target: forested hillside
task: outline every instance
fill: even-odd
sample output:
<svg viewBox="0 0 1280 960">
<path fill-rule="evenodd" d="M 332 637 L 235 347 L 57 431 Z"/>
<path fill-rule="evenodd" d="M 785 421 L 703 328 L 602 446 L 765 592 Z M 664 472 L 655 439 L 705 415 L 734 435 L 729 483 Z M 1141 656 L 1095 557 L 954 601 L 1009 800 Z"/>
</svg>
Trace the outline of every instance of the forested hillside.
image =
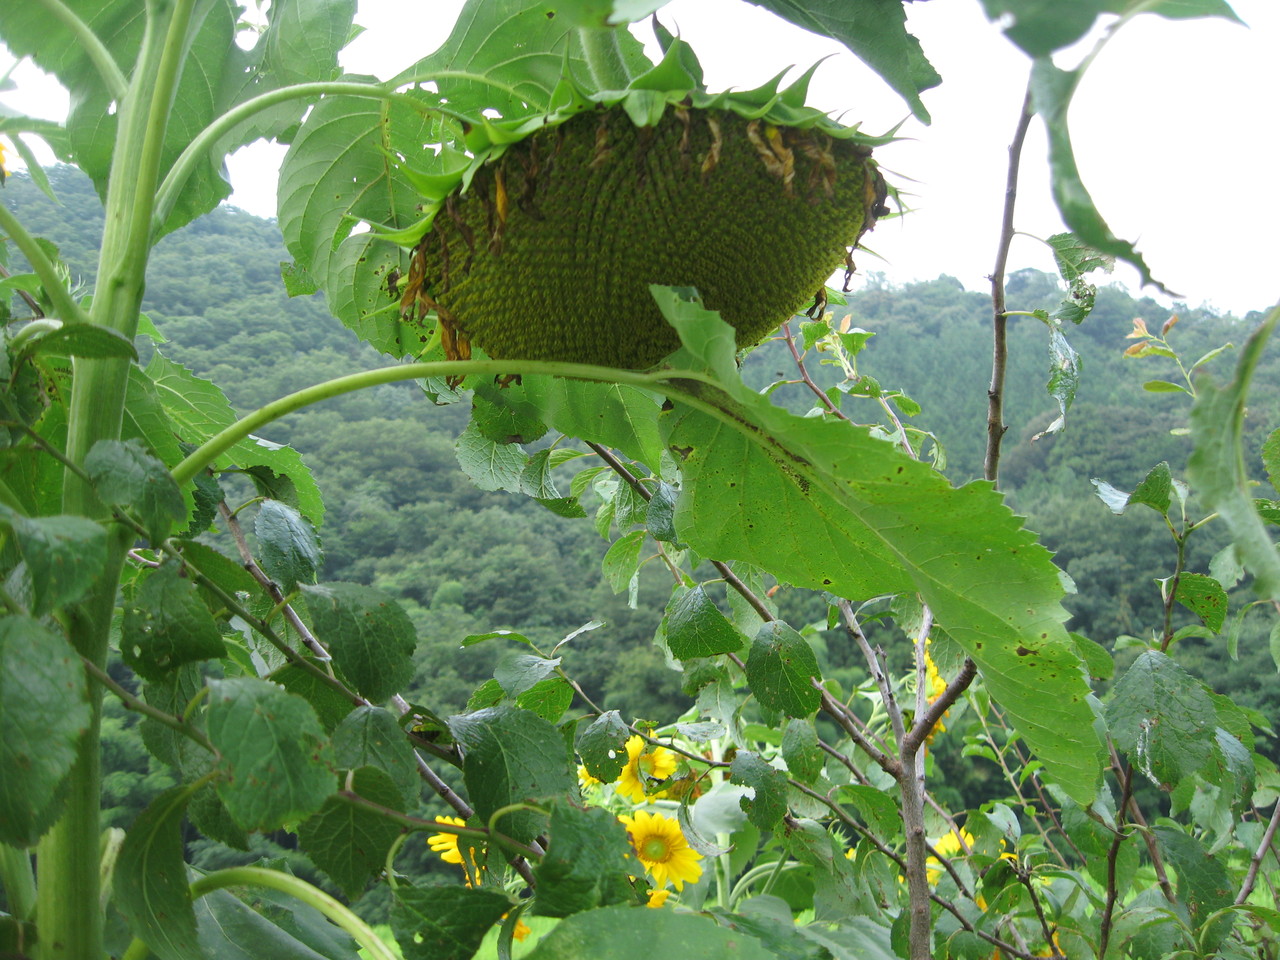
<svg viewBox="0 0 1280 960">
<path fill-rule="evenodd" d="M 397 595 L 420 629 L 417 687 L 404 693 L 442 710 L 459 709 L 491 671 L 497 648 L 458 646 L 465 635 L 506 627 L 551 643 L 595 617 L 608 622 L 565 650 L 567 668 L 599 702 L 635 716 L 675 715 L 688 701 L 651 638 L 672 583 L 657 562 L 644 569 L 635 611 L 604 582 L 599 563 L 609 544 L 587 519 L 564 520 L 523 497 L 477 490 L 457 466 L 453 443 L 467 421 L 466 404 L 434 405 L 417 386 L 403 383 L 336 399 L 270 425 L 266 438 L 295 446 L 314 471 L 326 499 L 324 578 L 375 584 Z M 1114 517 L 1093 492 L 1092 477 L 1129 491 L 1162 459 L 1180 475 L 1190 446 L 1184 435 L 1190 397 L 1144 391 L 1143 381 L 1181 379 L 1171 360 L 1124 358 L 1135 316 L 1157 332 L 1170 314 L 1154 302 L 1104 287 L 1092 315 L 1067 335 L 1083 359 L 1083 378 L 1063 433 L 1032 440 L 1058 413 L 1044 386 L 1049 370 L 1045 327 L 1031 316 L 1013 318 L 1006 418 L 1010 424 L 1001 485 L 1081 588 L 1070 627 L 1110 648 L 1125 634 L 1146 635 L 1160 625 L 1162 604 L 1156 578 L 1173 570 L 1173 543 L 1159 516 L 1145 509 Z M 330 318 L 320 297 L 286 297 L 279 266 L 287 258 L 274 224 L 224 207 L 161 242 L 151 263 L 144 309 L 167 342 L 153 348 L 220 384 L 241 412 L 329 377 L 388 363 Z M 990 364 L 989 300 L 949 277 L 896 287 L 873 274 L 847 305 L 852 324 L 876 334 L 857 359 L 859 373 L 907 394 L 923 407 L 912 423 L 935 434 L 945 448 L 948 475 L 958 484 L 980 476 Z M 73 276 L 91 278 L 100 205 L 86 179 L 62 167 L 51 172 L 57 205 L 21 175 L 11 178 L 2 196 L 34 232 L 56 239 Z M 1222 641 L 1183 640 L 1204 650 L 1198 668 L 1215 687 L 1274 716 L 1280 697 L 1261 619 L 1244 622 L 1236 661 L 1225 656 Z M 1241 343 L 1256 317 L 1232 318 L 1189 309 L 1168 337 L 1188 363 L 1225 342 Z M 1052 308 L 1062 296 L 1054 276 L 1023 270 L 1008 283 L 1010 309 Z M 774 341 L 756 350 L 746 362 L 751 383 L 799 379 L 787 345 Z M 1251 399 L 1259 426 L 1280 416 L 1280 360 L 1272 355 L 1256 379 Z M 796 627 L 826 618 L 820 597 L 783 586 L 774 597 Z M 828 667 L 858 675 L 844 638 L 833 632 L 824 639 Z M 1208 535 L 1191 546 L 1189 569 L 1205 571 L 1219 546 Z M 874 401 L 846 395 L 843 408 L 853 419 L 878 420 Z M 837 374 L 811 352 L 805 366 L 820 386 L 834 384 Z M 808 407 L 812 398 L 791 385 L 775 394 L 781 402 Z M 1233 350 L 1208 366 L 1219 379 L 1230 374 Z"/>
</svg>

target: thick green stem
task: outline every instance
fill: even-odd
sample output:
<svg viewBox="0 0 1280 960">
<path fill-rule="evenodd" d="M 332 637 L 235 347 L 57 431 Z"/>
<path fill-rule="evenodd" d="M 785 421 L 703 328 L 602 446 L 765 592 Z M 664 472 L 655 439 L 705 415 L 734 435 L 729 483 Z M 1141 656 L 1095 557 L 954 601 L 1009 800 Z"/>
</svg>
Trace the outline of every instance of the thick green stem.
<svg viewBox="0 0 1280 960">
<path fill-rule="evenodd" d="M 348 933 L 376 960 L 397 960 L 389 948 L 362 920 L 337 900 L 303 880 L 289 874 L 256 867 L 246 866 L 221 870 L 202 877 L 190 885 L 191 895 L 194 899 L 218 889 L 234 886 L 259 886 L 283 892 L 315 908 Z"/>
<path fill-rule="evenodd" d="M 126 95 L 118 100 L 118 126 L 108 192 L 96 290 L 89 320 L 133 338 L 136 331 L 151 237 L 151 217 L 167 121 L 181 67 L 195 0 L 148 3 L 147 21 L 136 69 Z M 103 954 L 99 864 L 100 773 L 99 738 L 102 690 L 90 685 L 91 722 L 78 747 L 78 757 L 66 781 L 67 800 L 63 815 L 38 846 L 38 956 L 43 960 L 101 960 Z M 66 456 L 78 464 L 97 441 L 119 438 L 129 366 L 125 360 L 77 358 L 74 367 Z M 110 622 L 129 532 L 115 531 L 103 575 L 85 600 L 65 613 L 69 639 L 86 661 L 105 667 Z M 89 486 L 72 470 L 64 472 L 63 510 L 70 514 L 101 518 L 106 512 Z"/>
<path fill-rule="evenodd" d="M 233 446 L 267 423 L 315 403 L 354 391 L 397 381 L 454 376 L 504 374 L 550 375 L 611 382 L 645 388 L 665 393 L 672 390 L 660 381 L 673 375 L 672 371 L 650 374 L 592 365 L 526 360 L 473 360 L 469 361 L 442 361 L 400 365 L 340 377 L 296 392 L 264 406 L 242 418 L 207 441 L 174 468 L 173 475 L 179 485 L 187 483 Z M 703 375 L 692 371 L 677 371 L 680 377 L 687 380 L 704 379 Z"/>
<path fill-rule="evenodd" d="M 600 28 L 582 27 L 577 31 L 593 82 L 599 90 L 624 90 L 629 84 L 631 78 L 623 60 L 618 35 L 619 28 Z"/>
</svg>

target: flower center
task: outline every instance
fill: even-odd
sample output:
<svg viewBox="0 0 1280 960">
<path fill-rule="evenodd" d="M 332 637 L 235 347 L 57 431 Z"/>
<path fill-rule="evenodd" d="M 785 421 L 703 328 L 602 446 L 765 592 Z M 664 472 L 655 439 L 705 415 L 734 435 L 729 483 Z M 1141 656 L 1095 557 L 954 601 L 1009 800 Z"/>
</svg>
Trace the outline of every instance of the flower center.
<svg viewBox="0 0 1280 960">
<path fill-rule="evenodd" d="M 650 837 L 645 840 L 641 846 L 639 852 L 644 859 L 654 862 L 664 862 L 670 855 L 671 851 L 669 843 L 664 837 Z"/>
</svg>

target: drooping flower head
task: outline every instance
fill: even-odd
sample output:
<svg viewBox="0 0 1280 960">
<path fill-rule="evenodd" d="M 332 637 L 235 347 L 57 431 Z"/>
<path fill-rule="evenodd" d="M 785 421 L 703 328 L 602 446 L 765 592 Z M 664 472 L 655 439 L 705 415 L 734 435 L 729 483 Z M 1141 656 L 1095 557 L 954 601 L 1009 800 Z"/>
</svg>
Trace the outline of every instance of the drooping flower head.
<svg viewBox="0 0 1280 960">
<path fill-rule="evenodd" d="M 669 879 L 677 891 L 681 891 L 685 882 L 696 883 L 704 870 L 698 862 L 703 855 L 689 846 L 676 820 L 662 815 L 640 811 L 631 816 L 624 815 L 619 818 L 626 828 L 637 856 L 658 887 L 664 887 Z"/>
<path fill-rule="evenodd" d="M 617 793 L 635 803 L 642 803 L 647 799 L 654 799 L 658 794 L 649 792 L 646 788 L 646 781 L 650 779 L 662 781 L 668 778 L 677 770 L 678 760 L 673 752 L 661 746 L 654 746 L 647 750 L 645 741 L 640 735 L 633 735 L 626 743 L 628 761 L 617 781 Z"/>
</svg>

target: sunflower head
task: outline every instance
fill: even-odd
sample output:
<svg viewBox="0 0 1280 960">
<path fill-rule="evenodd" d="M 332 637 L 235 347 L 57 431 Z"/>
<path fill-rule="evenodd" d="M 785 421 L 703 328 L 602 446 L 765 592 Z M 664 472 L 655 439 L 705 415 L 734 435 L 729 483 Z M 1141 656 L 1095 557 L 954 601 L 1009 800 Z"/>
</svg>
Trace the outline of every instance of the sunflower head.
<svg viewBox="0 0 1280 960">
<path fill-rule="evenodd" d="M 642 803 L 646 800 L 658 797 L 660 793 L 650 793 L 646 787 L 649 780 L 663 781 L 672 776 L 678 767 L 678 757 L 671 751 L 659 745 L 646 749 L 646 743 L 642 737 L 634 735 L 626 743 L 628 760 L 619 776 L 616 789 L 618 794 L 636 803 Z"/>
<path fill-rule="evenodd" d="M 620 821 L 626 826 L 635 853 L 658 887 L 664 887 L 669 879 L 677 891 L 681 891 L 685 882 L 695 883 L 701 876 L 703 867 L 698 862 L 703 855 L 689 846 L 676 820 L 662 815 L 640 811 L 631 816 L 619 816 Z"/>
</svg>

